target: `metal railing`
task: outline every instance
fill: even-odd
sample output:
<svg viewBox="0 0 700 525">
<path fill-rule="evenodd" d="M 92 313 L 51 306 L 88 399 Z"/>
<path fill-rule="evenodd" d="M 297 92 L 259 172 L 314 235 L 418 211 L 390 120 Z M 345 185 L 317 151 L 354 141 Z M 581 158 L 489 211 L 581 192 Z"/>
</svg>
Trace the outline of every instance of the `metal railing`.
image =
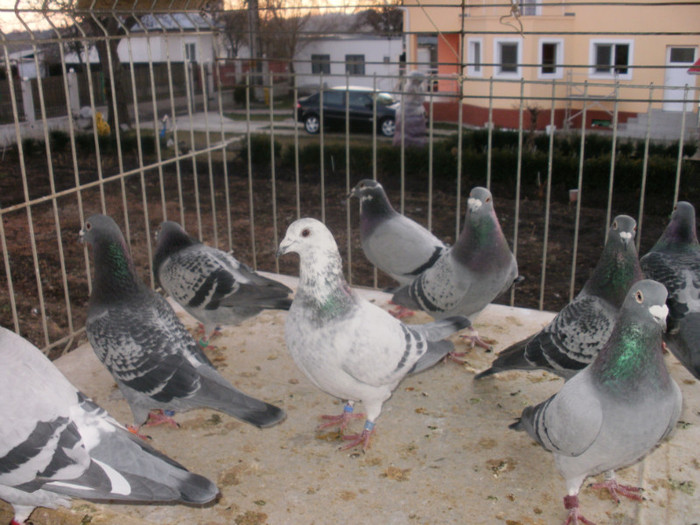
<svg viewBox="0 0 700 525">
<path fill-rule="evenodd" d="M 306 134 L 296 116 L 300 95 L 295 74 L 247 66 L 248 60 L 221 59 L 219 28 L 179 22 L 159 28 L 142 24 L 133 12 L 97 11 L 66 12 L 62 15 L 79 30 L 68 36 L 57 26 L 53 13 L 27 10 L 15 14 L 26 32 L 18 39 L 0 31 L 3 116 L 10 121 L 0 125 L 1 184 L 0 237 L 3 250 L 0 320 L 54 355 L 63 352 L 82 337 L 91 273 L 88 251 L 77 243 L 77 231 L 92 212 L 110 213 L 122 227 L 142 278 L 153 286 L 152 231 L 163 219 L 177 220 L 196 237 L 235 254 L 256 269 L 295 274 L 295 261 L 276 261 L 274 251 L 289 222 L 301 216 L 315 216 L 327 222 L 336 235 L 351 284 L 384 287 L 392 283 L 369 266 L 359 247 L 357 209 L 343 200 L 356 181 L 377 177 L 386 187 L 394 206 L 453 243 L 460 231 L 466 195 L 475 184 L 492 188 L 506 236 L 526 273 L 528 291 L 516 287 L 505 300 L 517 306 L 557 310 L 573 296 L 595 262 L 613 214 L 626 213 L 638 219 L 638 248 L 648 247 L 676 200 L 698 198 L 692 179 L 700 163 L 686 159 L 697 143 L 697 111 L 682 114 L 673 141 L 656 146 L 653 121 L 671 89 L 683 91 L 682 101 L 698 107 L 699 89 L 688 86 L 655 86 L 592 81 L 507 79 L 432 74 L 425 83 L 452 87 L 447 91 L 425 91 L 426 135 L 423 149 L 392 143 L 374 126 L 362 134 L 350 126 L 350 105 L 346 101 L 344 125 L 333 131 L 322 126 L 318 135 Z M 106 45 L 106 64 L 117 64 L 107 24 L 115 18 L 129 59 L 121 62 L 125 91 L 117 96 L 115 75 L 89 59 L 80 66 L 81 82 L 74 82 L 66 55 L 69 43 L 82 42 L 86 48 Z M 19 63 L 10 58 L 20 48 L 33 50 L 31 61 L 36 72 L 43 70 L 42 56 L 54 55 L 54 77 L 18 78 Z M 396 86 L 387 91 L 401 99 L 403 76 L 374 74 L 368 86 Z M 603 95 L 609 127 L 591 129 L 590 113 Z M 216 60 L 188 62 L 186 44 L 195 43 L 195 50 L 210 44 Z M 317 75 L 318 87 L 354 85 L 350 74 Z M 636 117 L 619 106 L 632 103 L 645 106 L 646 121 L 637 123 L 637 135 L 629 130 Z M 29 13 L 38 14 L 49 32 L 36 30 L 22 18 Z M 222 82 L 222 69 L 230 64 L 235 78 Z M 96 34 L 83 30 L 85 17 L 92 19 Z M 117 107 L 120 95 L 126 95 L 126 114 Z M 575 190 L 576 200 L 569 201 L 569 189 Z M 196 14 L 184 8 L 185 19 Z M 290 88 L 280 94 L 280 82 Z M 376 98 L 372 110 L 376 122 Z"/>
</svg>

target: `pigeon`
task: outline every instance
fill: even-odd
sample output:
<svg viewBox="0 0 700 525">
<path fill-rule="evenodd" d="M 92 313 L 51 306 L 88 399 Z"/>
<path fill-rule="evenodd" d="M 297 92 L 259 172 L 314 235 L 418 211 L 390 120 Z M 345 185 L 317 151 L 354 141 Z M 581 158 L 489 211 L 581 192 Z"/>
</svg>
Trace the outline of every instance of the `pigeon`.
<svg viewBox="0 0 700 525">
<path fill-rule="evenodd" d="M 544 369 L 566 378 L 571 377 L 591 362 L 610 336 L 619 310 L 631 285 L 643 277 L 635 246 L 636 220 L 626 215 L 619 215 L 614 220 L 609 230 L 608 238 L 599 261 L 580 293 L 542 330 L 502 351 L 487 370 L 474 377 L 478 379 L 504 371 L 517 369 L 522 370 Z"/>
<path fill-rule="evenodd" d="M 379 307 L 366 300 L 350 288 L 343 277 L 341 260 L 335 240 L 324 224 L 312 218 L 302 218 L 290 225 L 278 249 L 278 257 L 294 251 L 300 256 L 300 275 L 298 288 L 285 323 L 285 341 L 291 356 L 297 365 L 320 390 L 347 402 L 341 416 L 323 416 L 330 421 L 321 427 L 338 426 L 343 430 L 351 418 L 361 416 L 353 413 L 354 402 L 361 401 L 366 409 L 366 421 L 362 433 L 343 437 L 350 442 L 345 449 L 361 445 L 366 451 L 383 404 L 406 375 L 426 370 L 453 350 L 453 344 L 443 338 L 471 324 L 466 317 L 454 317 L 422 325 L 406 325 Z"/>
<path fill-rule="evenodd" d="M 205 245 L 187 234 L 177 222 L 165 221 L 160 225 L 153 265 L 156 279 L 160 286 L 190 314 L 203 324 L 204 336 L 200 343 L 205 346 L 220 324 L 236 325 L 266 309 L 288 310 L 291 304 L 290 289 L 281 283 L 261 276 L 226 252 Z"/>
<path fill-rule="evenodd" d="M 347 197 L 358 197 L 360 204 L 361 246 L 368 260 L 379 269 L 388 274 L 402 285 L 410 284 L 418 276 L 433 265 L 448 247 L 424 227 L 393 209 L 381 184 L 373 179 L 366 179 L 359 182 Z"/>
<path fill-rule="evenodd" d="M 673 430 L 681 413 L 682 397 L 679 387 L 670 376 L 664 362 L 662 348 L 662 335 L 668 310 L 665 304 L 667 293 L 663 285 L 653 280 L 642 280 L 633 284 L 626 297 L 611 336 L 592 363 L 564 384 L 559 392 L 539 405 L 525 408 L 520 419 L 509 428 L 525 431 L 544 448 L 554 454 L 555 465 L 566 482 L 567 494 L 564 498 L 564 506 L 569 512 L 566 523 L 591 523 L 579 511 L 578 492 L 585 478 L 606 472 L 606 481 L 593 487 L 607 489 L 615 500 L 619 501 L 618 494 L 641 501 L 640 488 L 617 484 L 614 475 L 614 470 L 633 464 L 642 458 Z"/>
<path fill-rule="evenodd" d="M 511 287 L 518 276 L 517 263 L 503 234 L 494 209 L 491 192 L 484 187 L 474 187 L 469 197 L 463 230 L 454 246 L 444 252 L 435 263 L 411 283 L 398 289 L 393 296 L 392 301 L 407 308 L 423 310 L 438 320 L 459 314 L 473 320 L 493 300 Z M 475 335 L 472 339 L 480 346 L 490 347 Z"/>
<path fill-rule="evenodd" d="M 669 309 L 668 329 L 664 338 L 668 347 L 674 355 L 696 378 L 700 379 L 700 245 L 697 238 L 695 219 L 695 210 L 692 204 L 681 200 L 676 206 L 670 222 L 661 237 L 649 252 L 641 258 L 640 263 L 643 270 L 648 278 L 657 280 L 665 285 L 669 294 L 667 302 Z"/>
<path fill-rule="evenodd" d="M 146 422 L 150 410 L 184 411 L 196 408 L 212 408 L 261 428 L 276 424 L 285 418 L 285 412 L 279 408 L 251 397 L 237 390 L 219 374 L 164 298 L 146 286 L 137 275 L 131 256 L 119 227 L 109 216 L 94 215 L 87 220 L 80 234 L 82 240 L 92 246 L 94 259 L 95 276 L 87 314 L 86 330 L 89 341 L 101 362 L 107 367 L 130 406 L 137 429 Z M 174 423 L 170 418 L 162 418 L 154 414 L 149 424 Z"/>
<path fill-rule="evenodd" d="M 106 412 L 73 386 L 39 349 L 15 333 L 0 326 L 0 381 L 4 387 L 0 402 L 0 497 L 12 505 L 14 510 L 12 525 L 24 523 L 36 507 L 70 506 L 70 497 L 98 501 L 114 500 L 125 502 L 176 502 L 194 504 L 204 504 L 218 497 L 218 488 L 207 478 L 191 473 L 179 464 L 157 451 L 123 427 Z"/>
</svg>

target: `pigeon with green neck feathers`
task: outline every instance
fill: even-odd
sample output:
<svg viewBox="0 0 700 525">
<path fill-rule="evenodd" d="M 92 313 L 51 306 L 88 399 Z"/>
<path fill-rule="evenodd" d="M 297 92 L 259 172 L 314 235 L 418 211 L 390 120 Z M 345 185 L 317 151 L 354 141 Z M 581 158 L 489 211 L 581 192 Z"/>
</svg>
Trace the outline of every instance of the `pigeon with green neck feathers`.
<svg viewBox="0 0 700 525">
<path fill-rule="evenodd" d="M 493 206 L 492 196 L 488 188 L 474 187 L 468 199 L 463 229 L 456 243 L 441 255 L 437 261 L 410 284 L 399 289 L 392 298 L 392 302 L 407 308 L 423 310 L 435 318 L 440 319 L 456 315 L 465 316 L 472 320 L 491 302 L 511 287 L 518 276 L 517 263 L 504 236 Z M 477 344 L 489 347 L 475 335 L 474 340 Z"/>
<path fill-rule="evenodd" d="M 278 249 L 278 256 L 293 252 L 298 253 L 300 258 L 300 274 L 298 288 L 285 323 L 285 340 L 291 356 L 297 365 L 320 390 L 348 402 L 341 416 L 323 416 L 328 422 L 321 427 L 339 426 L 342 431 L 351 419 L 360 416 L 353 414 L 354 403 L 361 400 L 366 410 L 366 422 L 362 433 L 343 437 L 350 442 L 344 449 L 360 445 L 367 448 L 383 404 L 406 375 L 424 370 L 435 364 L 453 349 L 452 343 L 444 338 L 470 324 L 466 317 L 455 317 L 423 325 L 406 325 L 366 299 L 350 288 L 343 277 L 341 257 L 331 232 L 318 220 L 306 218 L 291 223 Z"/>
<path fill-rule="evenodd" d="M 674 429 L 681 412 L 682 398 L 679 387 L 670 376 L 664 362 L 662 350 L 662 335 L 668 310 L 666 303 L 667 292 L 663 285 L 653 280 L 642 280 L 633 284 L 626 297 L 611 336 L 592 363 L 564 384 L 559 392 L 541 404 L 525 408 L 520 419 L 509 428 L 523 430 L 547 450 L 553 453 L 556 467 L 566 481 L 567 493 L 563 503 L 569 512 L 566 523 L 592 523 L 580 514 L 578 493 L 585 478 L 606 472 L 606 481 L 593 486 L 607 489 L 613 498 L 619 501 L 619 494 L 641 501 L 638 488 L 618 484 L 614 477 L 614 471 L 639 461 Z"/>
<path fill-rule="evenodd" d="M 448 247 L 428 230 L 413 220 L 399 213 L 391 206 L 383 187 L 380 183 L 371 179 L 366 179 L 359 182 L 347 197 L 357 197 L 360 203 L 360 231 L 362 248 L 367 259 L 380 270 L 388 274 L 402 285 L 409 284 L 419 275 L 433 264 Z"/>
<path fill-rule="evenodd" d="M 131 256 L 119 227 L 109 216 L 95 215 L 87 220 L 80 234 L 82 241 L 92 246 L 95 274 L 88 309 L 86 328 L 88 338 L 97 356 L 110 372 L 131 408 L 135 425 L 140 426 L 146 422 L 150 410 L 184 411 L 197 408 L 209 408 L 217 410 L 259 427 L 267 427 L 284 420 L 285 412 L 277 407 L 246 395 L 235 388 L 219 374 L 164 298 L 146 286 L 137 275 Z M 160 416 L 161 421 L 174 423 L 167 418 Z M 158 421 L 156 416 L 150 423 Z"/>
<path fill-rule="evenodd" d="M 12 525 L 24 523 L 36 507 L 69 506 L 71 497 L 94 501 L 145 502 L 178 502 L 202 505 L 216 498 L 219 490 L 212 482 L 201 476 L 189 472 L 182 466 L 154 449 L 130 432 L 73 386 L 41 351 L 19 335 L 0 327 L 0 381 L 4 387 L 0 402 L 0 493 L 0 498 L 11 504 L 14 510 Z"/>
<path fill-rule="evenodd" d="M 619 215 L 614 220 L 608 232 L 608 238 L 598 263 L 580 293 L 543 329 L 530 337 L 511 346 L 501 352 L 489 368 L 474 377 L 478 379 L 507 370 L 529 370 L 544 369 L 568 379 L 592 361 L 610 336 L 619 310 L 631 285 L 643 277 L 635 247 L 636 221 L 629 216 Z"/>
<path fill-rule="evenodd" d="M 700 379 L 700 245 L 697 238 L 696 230 L 695 209 L 689 202 L 681 201 L 676 205 L 670 222 L 661 237 L 649 252 L 640 259 L 641 265 L 647 277 L 657 280 L 666 286 L 669 294 L 667 302 L 669 309 L 668 329 L 664 338 L 667 345 L 674 355 L 696 378 Z"/>
</svg>

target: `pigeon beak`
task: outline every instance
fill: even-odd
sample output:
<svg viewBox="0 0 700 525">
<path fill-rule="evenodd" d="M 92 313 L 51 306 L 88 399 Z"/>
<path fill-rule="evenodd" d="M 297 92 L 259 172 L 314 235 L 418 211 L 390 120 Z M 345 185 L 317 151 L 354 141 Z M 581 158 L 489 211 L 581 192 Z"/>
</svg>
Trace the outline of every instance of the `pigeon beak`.
<svg viewBox="0 0 700 525">
<path fill-rule="evenodd" d="M 624 231 L 619 233 L 619 235 L 625 245 L 627 245 L 634 239 L 634 235 L 630 232 L 626 232 Z"/>
<path fill-rule="evenodd" d="M 480 199 L 470 197 L 467 201 L 468 209 L 469 207 L 470 212 L 474 212 L 481 208 L 483 204 L 483 203 Z"/>
<path fill-rule="evenodd" d="M 346 199 L 347 200 L 351 199 L 353 197 L 357 196 L 355 188 L 354 188 L 347 194 Z"/>
<path fill-rule="evenodd" d="M 655 321 L 662 326 L 665 331 L 666 329 L 666 320 L 669 310 L 667 306 L 664 304 L 662 305 L 654 305 L 649 307 L 649 311 Z"/>
<path fill-rule="evenodd" d="M 276 257 L 278 258 L 283 255 L 287 254 L 290 250 L 289 250 L 293 243 L 293 241 L 290 241 L 285 235 L 285 237 L 280 244 L 276 253 Z"/>
<path fill-rule="evenodd" d="M 79 232 L 79 242 L 82 244 L 86 243 L 85 242 L 85 234 L 86 234 L 84 229 L 81 229 Z"/>
</svg>

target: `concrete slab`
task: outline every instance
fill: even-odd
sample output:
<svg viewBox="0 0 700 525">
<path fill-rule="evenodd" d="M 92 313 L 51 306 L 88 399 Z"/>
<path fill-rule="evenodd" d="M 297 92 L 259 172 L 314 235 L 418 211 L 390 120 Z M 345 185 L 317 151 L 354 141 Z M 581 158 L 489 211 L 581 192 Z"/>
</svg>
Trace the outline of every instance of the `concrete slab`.
<svg viewBox="0 0 700 525">
<path fill-rule="evenodd" d="M 270 312 L 236 327 L 226 328 L 211 356 L 224 376 L 244 391 L 284 407 L 289 418 L 278 426 L 262 431 L 213 411 L 199 410 L 176 415 L 182 428 L 148 428 L 153 445 L 196 472 L 208 476 L 220 486 L 221 500 L 209 507 L 106 505 L 75 501 L 70 511 L 37 511 L 33 517 L 35 525 L 52 523 L 186 524 L 314 524 L 337 523 L 396 524 L 549 524 L 562 522 L 566 514 L 562 504 L 565 484 L 554 468 L 552 456 L 523 434 L 508 430 L 507 426 L 527 405 L 537 403 L 558 390 L 563 381 L 545 373 L 512 372 L 474 383 L 473 373 L 487 367 L 494 354 L 471 349 L 464 366 L 449 362 L 403 381 L 384 407 L 371 448 L 365 454 L 357 451 L 341 452 L 337 435 L 315 433 L 319 415 L 340 413 L 342 404 L 316 389 L 296 367 L 286 351 L 283 335 L 284 312 Z M 682 421 L 674 436 L 637 465 L 618 472 L 620 481 L 644 487 L 646 500 L 640 504 L 625 500 L 618 506 L 604 493 L 583 488 L 580 498 L 583 513 L 595 523 L 687 525 L 700 522 L 700 509 L 695 492 L 700 490 L 700 424 L 698 382 L 670 355 L 666 362 L 686 397 Z M 87 344 L 58 360 L 57 364 L 69 379 L 119 420 L 130 424 L 132 416 L 110 377 Z M 475 323 L 481 335 L 495 339 L 496 352 L 538 330 L 554 316 L 550 313 L 491 305 Z M 387 309 L 389 295 L 367 289 L 366 296 Z M 195 322 L 180 310 L 181 319 L 194 328 Z M 421 313 L 408 322 L 429 321 Z M 356 421 L 351 429 L 359 431 L 363 422 Z M 279 277 L 293 286 L 295 279 Z"/>
</svg>

